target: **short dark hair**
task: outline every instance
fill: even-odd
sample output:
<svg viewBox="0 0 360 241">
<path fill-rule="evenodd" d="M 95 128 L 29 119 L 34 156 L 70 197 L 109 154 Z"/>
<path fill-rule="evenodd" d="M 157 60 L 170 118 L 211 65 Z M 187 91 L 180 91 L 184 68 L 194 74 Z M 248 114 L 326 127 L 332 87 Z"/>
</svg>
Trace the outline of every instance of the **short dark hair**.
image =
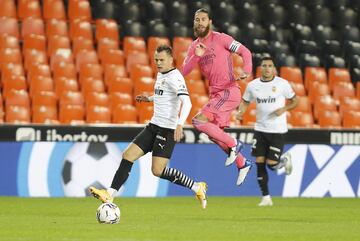
<svg viewBox="0 0 360 241">
<path fill-rule="evenodd" d="M 206 13 L 208 15 L 209 19 L 212 19 L 211 14 L 209 10 L 205 8 L 201 8 L 197 10 L 194 15 L 196 15 L 198 13 Z"/>
<path fill-rule="evenodd" d="M 261 65 L 263 61 L 271 60 L 274 64 L 275 66 L 275 63 L 272 57 L 268 56 L 264 56 L 266 57 L 262 57 L 260 61 L 260 63 Z"/>
<path fill-rule="evenodd" d="M 160 44 L 162 45 L 157 46 L 156 52 L 160 53 L 160 52 L 164 51 L 169 55 L 172 57 L 173 57 L 173 53 L 172 48 L 168 45 L 164 44 Z"/>
</svg>

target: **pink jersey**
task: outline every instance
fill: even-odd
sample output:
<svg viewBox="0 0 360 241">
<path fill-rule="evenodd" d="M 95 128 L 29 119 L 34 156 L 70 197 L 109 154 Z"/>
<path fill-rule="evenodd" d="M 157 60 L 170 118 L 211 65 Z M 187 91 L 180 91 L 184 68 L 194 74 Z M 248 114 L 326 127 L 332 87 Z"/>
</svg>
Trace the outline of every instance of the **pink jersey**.
<svg viewBox="0 0 360 241">
<path fill-rule="evenodd" d="M 230 36 L 226 34 L 213 31 L 206 37 L 202 39 L 198 38 L 194 41 L 192 43 L 190 47 L 186 58 L 182 67 L 182 73 L 184 76 L 191 72 L 194 67 L 199 64 L 202 73 L 209 81 L 210 94 L 221 91 L 229 87 L 236 85 L 236 80 L 233 73 L 233 68 L 231 56 L 232 51 L 242 56 L 244 61 L 243 71 L 249 74 L 252 70 L 252 59 L 251 52 L 244 46 L 240 43 L 236 41 Z M 203 43 L 206 47 L 206 51 L 204 55 L 200 57 L 195 55 L 195 49 L 198 43 Z"/>
</svg>

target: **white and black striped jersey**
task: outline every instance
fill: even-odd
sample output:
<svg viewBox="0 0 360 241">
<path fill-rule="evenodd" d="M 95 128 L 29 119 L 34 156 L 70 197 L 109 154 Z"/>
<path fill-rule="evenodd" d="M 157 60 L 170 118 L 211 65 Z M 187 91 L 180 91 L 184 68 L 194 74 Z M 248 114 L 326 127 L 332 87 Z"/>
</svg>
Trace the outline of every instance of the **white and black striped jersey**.
<svg viewBox="0 0 360 241">
<path fill-rule="evenodd" d="M 158 73 L 155 83 L 154 90 L 154 97 L 153 101 L 154 105 L 154 113 L 150 122 L 161 127 L 173 129 L 176 129 L 177 124 L 178 116 L 180 109 L 181 102 L 178 96 L 181 95 L 189 95 L 184 78 L 178 69 L 173 69 L 168 72 L 164 73 Z"/>
<path fill-rule="evenodd" d="M 269 81 L 264 81 L 259 78 L 255 79 L 248 84 L 242 99 L 247 102 L 256 101 L 256 117 L 255 130 L 258 131 L 270 133 L 283 133 L 287 132 L 287 124 L 286 113 L 283 113 L 280 117 L 273 114 L 275 110 L 285 106 L 286 100 L 295 97 L 295 93 L 288 82 L 288 81 L 279 77 L 275 76 L 273 80 Z"/>
</svg>

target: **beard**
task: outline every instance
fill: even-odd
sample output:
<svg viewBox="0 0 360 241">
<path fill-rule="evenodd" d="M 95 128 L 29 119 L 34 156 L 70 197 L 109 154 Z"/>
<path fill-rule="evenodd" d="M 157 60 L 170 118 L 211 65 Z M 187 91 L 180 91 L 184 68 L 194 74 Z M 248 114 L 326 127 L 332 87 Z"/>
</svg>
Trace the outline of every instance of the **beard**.
<svg viewBox="0 0 360 241">
<path fill-rule="evenodd" d="M 210 23 L 205 29 L 202 33 L 200 30 L 199 30 L 194 26 L 193 28 L 195 37 L 199 37 L 202 38 L 206 36 L 207 36 L 208 32 L 209 34 L 210 28 Z"/>
</svg>

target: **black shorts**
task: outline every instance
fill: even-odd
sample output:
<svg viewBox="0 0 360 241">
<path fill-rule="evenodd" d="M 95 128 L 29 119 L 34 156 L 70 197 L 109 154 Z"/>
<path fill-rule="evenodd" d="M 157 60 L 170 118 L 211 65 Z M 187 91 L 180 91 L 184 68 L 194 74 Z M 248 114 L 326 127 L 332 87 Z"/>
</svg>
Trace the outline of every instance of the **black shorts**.
<svg viewBox="0 0 360 241">
<path fill-rule="evenodd" d="M 275 160 L 275 161 L 279 161 L 283 151 L 285 134 L 275 133 L 267 133 L 263 132 L 255 131 L 253 139 L 252 150 L 252 155 L 256 157 L 261 156 L 265 156 L 266 159 Z"/>
<path fill-rule="evenodd" d="M 145 154 L 152 151 L 154 156 L 162 157 L 170 159 L 175 145 L 174 134 L 174 129 L 163 128 L 153 124 L 149 123 L 135 138 L 132 142 L 137 145 L 143 150 Z"/>
</svg>

